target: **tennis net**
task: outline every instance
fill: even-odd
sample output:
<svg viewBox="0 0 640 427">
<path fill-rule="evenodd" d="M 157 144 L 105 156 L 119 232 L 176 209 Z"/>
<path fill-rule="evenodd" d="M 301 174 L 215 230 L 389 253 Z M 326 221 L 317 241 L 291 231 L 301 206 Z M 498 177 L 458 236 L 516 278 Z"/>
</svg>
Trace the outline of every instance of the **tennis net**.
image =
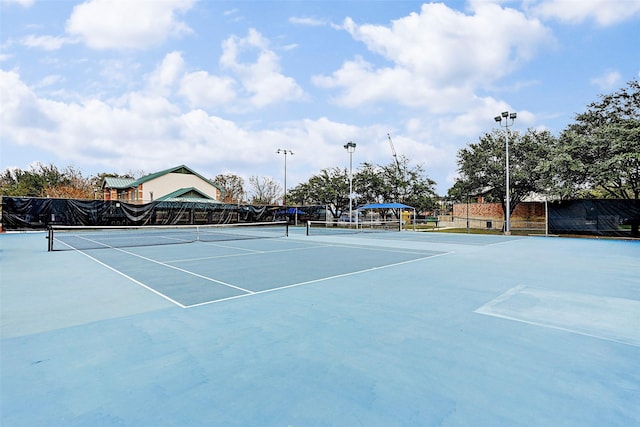
<svg viewBox="0 0 640 427">
<path fill-rule="evenodd" d="M 107 226 L 101 227 L 79 226 L 50 226 L 48 233 L 48 251 L 134 247 L 189 243 L 198 242 L 210 242 L 283 237 L 288 235 L 288 223 L 284 222 L 268 222 L 224 224 L 157 226 Z"/>
<path fill-rule="evenodd" d="M 354 223 L 330 221 L 307 221 L 307 236 L 312 235 L 325 235 L 346 234 L 376 232 L 400 231 L 400 220 L 391 220 L 387 221 L 366 221 L 358 223 Z"/>
</svg>

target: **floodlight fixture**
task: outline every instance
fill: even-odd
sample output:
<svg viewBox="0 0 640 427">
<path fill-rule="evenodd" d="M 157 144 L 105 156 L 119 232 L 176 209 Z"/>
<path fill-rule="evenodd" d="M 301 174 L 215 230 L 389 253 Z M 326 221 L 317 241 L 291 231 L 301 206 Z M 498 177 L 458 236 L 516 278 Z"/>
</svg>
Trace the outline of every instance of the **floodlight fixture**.
<svg viewBox="0 0 640 427">
<path fill-rule="evenodd" d="M 344 147 L 349 153 L 353 153 L 354 152 L 356 147 L 356 143 L 354 143 L 351 141 L 348 142 L 348 143 L 344 145 Z"/>
</svg>

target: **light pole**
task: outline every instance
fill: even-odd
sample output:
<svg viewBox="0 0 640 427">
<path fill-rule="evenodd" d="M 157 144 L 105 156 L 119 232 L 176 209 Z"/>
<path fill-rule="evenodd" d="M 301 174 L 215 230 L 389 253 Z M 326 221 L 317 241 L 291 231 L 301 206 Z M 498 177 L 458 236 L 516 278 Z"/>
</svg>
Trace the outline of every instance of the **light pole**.
<svg viewBox="0 0 640 427">
<path fill-rule="evenodd" d="M 286 199 L 287 185 L 286 181 L 287 177 L 287 155 L 291 155 L 295 154 L 290 150 L 284 149 L 278 149 L 276 154 L 284 154 L 285 161 L 284 162 L 284 189 L 283 202 L 283 206 L 286 213 Z"/>
<path fill-rule="evenodd" d="M 350 141 L 343 147 L 348 151 L 350 159 L 349 180 L 349 220 L 350 228 L 353 219 L 352 212 L 353 191 L 352 188 L 352 155 L 356 148 L 356 144 Z"/>
<path fill-rule="evenodd" d="M 501 113 L 501 115 L 494 118 L 497 123 L 502 127 L 506 128 L 506 194 L 505 235 L 511 235 L 510 220 L 510 200 L 509 157 L 509 127 L 512 126 L 517 116 L 517 113 L 510 113 L 507 111 Z M 501 123 L 504 118 L 504 124 Z M 511 121 L 509 124 L 509 119 Z"/>
</svg>

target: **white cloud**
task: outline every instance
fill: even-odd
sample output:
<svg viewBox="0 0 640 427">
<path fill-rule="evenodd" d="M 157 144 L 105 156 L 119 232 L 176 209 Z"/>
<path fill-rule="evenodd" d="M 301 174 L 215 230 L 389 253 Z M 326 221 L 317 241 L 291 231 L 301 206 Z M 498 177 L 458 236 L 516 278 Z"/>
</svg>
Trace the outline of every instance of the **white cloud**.
<svg viewBox="0 0 640 427">
<path fill-rule="evenodd" d="M 429 176 L 434 177 L 455 168 L 455 147 L 445 144 L 436 147 L 430 143 L 434 138 L 429 132 L 439 133 L 443 124 L 408 122 L 406 129 L 393 131 L 384 124 L 358 126 L 324 118 L 298 120 L 270 125 L 266 128 L 254 128 L 253 124 L 245 126 L 196 108 L 184 111 L 168 97 L 148 92 L 130 92 L 108 101 L 89 99 L 82 102 L 53 101 L 39 96 L 22 81 L 18 73 L 0 71 L 0 126 L 3 130 L 3 146 L 22 146 L 35 151 L 49 151 L 60 155 L 60 161 L 81 164 L 98 172 L 105 171 L 126 173 L 132 170 L 156 171 L 180 164 L 187 164 L 210 178 L 220 173 L 235 173 L 247 180 L 251 176 L 269 176 L 281 180 L 281 160 L 275 152 L 277 148 L 287 148 L 297 153 L 288 162 L 289 181 L 292 186 L 329 167 L 348 167 L 348 159 L 343 148 L 344 142 L 352 140 L 359 145 L 353 159 L 355 167 L 363 162 L 386 163 L 392 160 L 385 133 L 392 132 L 398 155 L 407 154 L 415 164 L 424 163 Z M 479 114 L 489 117 L 504 106 L 494 101 L 479 103 Z M 456 122 L 460 126 L 465 126 L 463 118 Z M 181 77 L 172 84 L 183 84 Z"/>
<path fill-rule="evenodd" d="M 64 82 L 65 79 L 60 75 L 47 75 L 34 85 L 35 88 L 41 88 L 46 87 L 57 84 L 57 83 Z"/>
<path fill-rule="evenodd" d="M 220 58 L 220 64 L 225 71 L 229 71 L 231 75 L 215 75 L 203 70 L 185 72 L 186 64 L 180 52 L 172 52 L 166 55 L 161 64 L 148 76 L 148 87 L 151 92 L 168 96 L 176 89 L 176 94 L 184 98 L 191 108 L 209 109 L 222 107 L 226 110 L 244 111 L 252 107 L 261 108 L 279 102 L 298 99 L 304 95 L 302 89 L 296 84 L 295 80 L 280 73 L 279 58 L 269 47 L 269 41 L 255 30 L 250 30 L 246 38 L 232 37 L 223 42 L 223 52 Z M 240 62 L 239 57 L 250 57 L 253 53 L 256 59 Z"/>
<path fill-rule="evenodd" d="M 31 35 L 22 39 L 22 44 L 28 47 L 36 48 L 40 48 L 48 51 L 52 51 L 60 49 L 64 44 L 74 42 L 68 38 L 59 36 L 37 36 Z"/>
<path fill-rule="evenodd" d="M 26 100 L 30 104 L 34 103 L 35 98 L 29 88 L 22 82 L 18 73 L 14 71 L 5 71 L 0 69 L 0 97 L 3 101 L 0 105 L 0 117 L 3 123 L 13 122 L 13 113 L 19 110 L 19 106 Z"/>
<path fill-rule="evenodd" d="M 496 4 L 480 2 L 474 4 L 473 14 L 466 14 L 454 10 L 441 3 L 424 4 L 419 13 L 414 13 L 392 22 L 391 26 L 371 25 L 358 25 L 347 17 L 343 26 L 355 39 L 364 43 L 369 51 L 379 55 L 390 62 L 390 66 L 378 68 L 361 58 L 345 62 L 342 68 L 329 76 L 317 76 L 312 80 L 322 87 L 343 89 L 337 101 L 352 107 L 374 101 L 390 99 L 408 106 L 426 105 L 433 111 L 456 111 L 480 87 L 485 87 L 503 77 L 523 63 L 531 59 L 540 47 L 553 42 L 550 31 L 537 20 L 528 18 L 519 11 L 502 8 Z"/>
<path fill-rule="evenodd" d="M 190 107 L 207 109 L 227 104 L 236 99 L 235 82 L 232 78 L 214 76 L 205 71 L 185 72 L 185 62 L 180 52 L 175 51 L 166 55 L 161 63 L 150 75 L 148 79 L 148 85 L 150 92 L 166 96 L 170 96 L 175 88 L 177 94 L 185 98 Z"/>
<path fill-rule="evenodd" d="M 133 169 L 153 171 L 180 164 L 187 164 L 204 172 L 211 171 L 211 176 L 229 170 L 247 178 L 252 175 L 271 175 L 276 169 L 272 166 L 277 159 L 275 151 L 285 140 L 297 154 L 296 163 L 291 165 L 291 177 L 298 176 L 302 179 L 336 162 L 331 160 L 332 155 L 342 155 L 340 142 L 359 133 L 359 128 L 330 121 L 326 119 L 297 121 L 283 126 L 264 130 L 251 130 L 242 128 L 232 121 L 211 115 L 200 109 L 183 112 L 166 97 L 137 92 L 132 92 L 110 101 L 91 99 L 84 102 L 60 102 L 38 97 L 21 79 L 17 72 L 0 71 L 0 126 L 3 130 L 3 143 L 64 154 L 64 160 L 111 171 L 116 168 L 123 173 Z"/>
<path fill-rule="evenodd" d="M 223 53 L 220 59 L 221 66 L 235 73 L 239 79 L 243 87 L 250 95 L 250 101 L 253 106 L 260 107 L 287 100 L 295 100 L 300 99 L 305 95 L 302 89 L 293 78 L 283 75 L 280 69 L 279 58 L 274 51 L 269 48 L 269 41 L 254 29 L 250 29 L 247 37 L 243 38 L 232 36 L 223 42 Z M 255 62 L 241 62 L 238 57 L 252 54 L 256 54 Z"/>
<path fill-rule="evenodd" d="M 564 0 L 546 0 L 529 5 L 532 13 L 546 19 L 556 19 L 560 21 L 576 24 L 591 19 L 601 26 L 606 26 L 615 24 L 634 17 L 640 15 L 640 0 L 592 0 L 586 1 Z"/>
<path fill-rule="evenodd" d="M 323 26 L 328 24 L 324 21 L 318 19 L 312 18 L 294 17 L 290 17 L 289 20 L 290 23 L 298 25 L 311 26 Z"/>
<path fill-rule="evenodd" d="M 185 23 L 177 19 L 176 14 L 187 12 L 192 6 L 195 0 L 164 0 L 160 1 L 140 0 L 91 0 L 74 7 L 73 11 L 66 24 L 67 33 L 79 37 L 90 47 L 96 49 L 142 49 L 162 42 L 170 36 L 178 36 L 191 31 Z"/>
<path fill-rule="evenodd" d="M 33 5 L 35 1 L 36 0 L 1 0 L 0 3 L 5 4 L 11 5 L 12 4 L 17 4 L 23 7 L 29 7 Z"/>
<path fill-rule="evenodd" d="M 149 86 L 152 92 L 159 92 L 165 94 L 176 84 L 184 73 L 185 63 L 181 53 L 176 51 L 166 54 L 161 63 L 150 75 L 148 79 Z"/>
<path fill-rule="evenodd" d="M 120 89 L 135 86 L 137 81 L 137 76 L 142 65 L 131 58 L 125 57 L 114 59 L 107 59 L 99 61 L 98 64 L 102 67 L 99 71 L 100 78 L 98 85 L 104 88 L 110 86 L 110 87 Z"/>
<path fill-rule="evenodd" d="M 179 94 L 186 98 L 189 104 L 193 108 L 208 108 L 225 105 L 235 100 L 236 94 L 234 87 L 236 82 L 231 78 L 227 77 L 219 77 L 211 75 L 204 71 L 200 71 L 186 74 L 182 79 L 180 83 Z"/>
<path fill-rule="evenodd" d="M 608 90 L 616 88 L 622 77 L 619 72 L 611 70 L 606 72 L 602 75 L 591 79 L 590 83 L 597 86 L 602 90 Z"/>
</svg>

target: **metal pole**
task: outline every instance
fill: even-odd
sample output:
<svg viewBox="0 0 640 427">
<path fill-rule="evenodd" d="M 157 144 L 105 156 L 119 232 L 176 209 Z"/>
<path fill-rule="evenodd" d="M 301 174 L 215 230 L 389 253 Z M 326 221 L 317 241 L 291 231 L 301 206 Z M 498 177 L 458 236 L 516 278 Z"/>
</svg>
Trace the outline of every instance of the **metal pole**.
<svg viewBox="0 0 640 427">
<path fill-rule="evenodd" d="M 349 216 L 350 228 L 353 219 L 352 212 L 352 160 L 352 151 L 349 152 L 350 156 L 350 164 L 349 185 L 350 183 L 349 192 Z"/>
<path fill-rule="evenodd" d="M 549 231 L 549 227 L 548 208 L 548 201 L 546 197 L 545 199 L 545 236 L 548 236 Z"/>
<path fill-rule="evenodd" d="M 343 146 L 348 152 L 350 157 L 349 180 L 349 226 L 350 228 L 353 221 L 352 210 L 353 193 L 352 184 L 352 155 L 356 148 L 356 144 L 350 141 Z M 357 229 L 357 222 L 356 227 Z"/>
<path fill-rule="evenodd" d="M 287 156 L 288 154 L 292 155 L 294 154 L 291 150 L 283 149 L 278 149 L 276 154 L 284 154 L 284 187 L 283 202 L 283 206 L 285 209 L 285 216 L 286 214 L 286 203 L 287 181 Z"/>
<path fill-rule="evenodd" d="M 470 233 L 469 214 L 469 194 L 467 194 L 466 214 L 466 223 L 467 233 Z"/>
<path fill-rule="evenodd" d="M 511 231 L 510 222 L 510 181 L 509 148 L 509 132 L 507 124 L 506 138 L 506 219 L 505 234 L 510 236 L 510 229 Z"/>
<path fill-rule="evenodd" d="M 501 115 L 494 118 L 496 122 L 498 122 L 501 127 L 505 126 L 506 132 L 505 136 L 506 144 L 506 201 L 505 224 L 505 235 L 511 235 L 510 218 L 510 176 L 509 153 L 509 126 L 512 126 L 517 116 L 517 113 L 510 113 L 507 111 L 501 113 Z M 506 124 L 502 125 L 502 121 L 503 117 L 505 119 L 505 123 Z M 509 124 L 509 118 L 512 121 Z"/>
</svg>

